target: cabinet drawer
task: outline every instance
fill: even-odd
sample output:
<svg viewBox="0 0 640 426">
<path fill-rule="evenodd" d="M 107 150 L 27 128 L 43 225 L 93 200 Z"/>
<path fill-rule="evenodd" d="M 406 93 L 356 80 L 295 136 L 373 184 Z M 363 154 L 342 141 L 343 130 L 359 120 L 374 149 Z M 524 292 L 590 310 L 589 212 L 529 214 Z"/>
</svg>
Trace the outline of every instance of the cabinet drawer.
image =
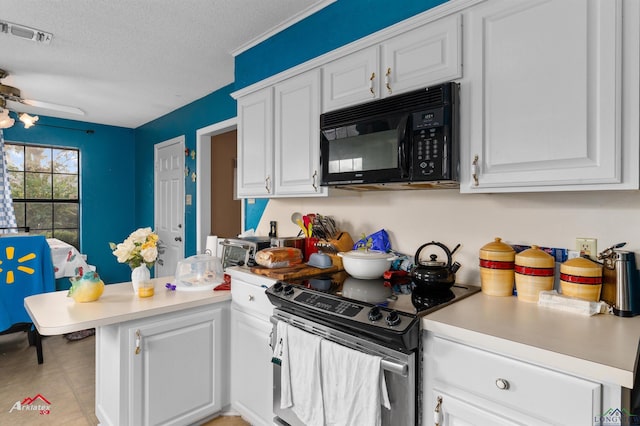
<svg viewBox="0 0 640 426">
<path fill-rule="evenodd" d="M 550 423 L 557 424 L 592 424 L 594 416 L 601 413 L 601 388 L 600 384 L 471 347 L 434 336 L 429 349 L 429 370 L 424 373 L 432 376 L 436 387 L 456 388 L 469 393 Z"/>
<path fill-rule="evenodd" d="M 236 278 L 232 277 L 231 286 L 232 302 L 239 308 L 248 313 L 268 318 L 271 316 L 273 310 L 273 306 L 268 299 L 265 293 L 266 288 L 245 282 Z"/>
</svg>

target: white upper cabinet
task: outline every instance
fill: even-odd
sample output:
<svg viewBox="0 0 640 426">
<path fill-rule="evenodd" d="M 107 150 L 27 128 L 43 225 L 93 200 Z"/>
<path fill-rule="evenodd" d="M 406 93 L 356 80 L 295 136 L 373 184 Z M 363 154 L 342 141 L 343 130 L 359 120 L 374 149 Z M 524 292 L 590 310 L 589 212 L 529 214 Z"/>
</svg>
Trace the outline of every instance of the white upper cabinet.
<svg viewBox="0 0 640 426">
<path fill-rule="evenodd" d="M 253 197 L 257 198 L 299 196 L 327 196 L 327 189 L 320 186 L 319 120 L 320 110 L 320 70 L 316 69 L 292 77 L 272 86 L 267 87 L 238 98 L 238 168 L 237 195 L 242 198 Z"/>
<path fill-rule="evenodd" d="M 631 2 L 588 0 L 491 0 L 472 7 L 464 13 L 465 74 L 461 86 L 462 153 L 461 168 L 461 192 L 503 192 L 638 188 L 638 63 L 637 6 Z M 624 117 L 630 118 L 624 128 Z"/>
<path fill-rule="evenodd" d="M 238 117 L 237 154 L 238 161 L 237 172 L 237 197 L 265 197 L 273 194 L 273 89 L 269 87 L 239 98 L 237 104 Z"/>
<path fill-rule="evenodd" d="M 274 183 L 276 195 L 287 196 L 298 195 L 302 196 L 327 195 L 327 187 L 320 187 L 320 154 L 319 131 L 320 101 L 320 70 L 316 69 L 291 78 L 275 86 L 275 169 L 276 175 Z"/>
<path fill-rule="evenodd" d="M 377 84 L 379 73 L 379 48 L 375 46 L 355 52 L 328 64 L 323 67 L 323 81 L 322 85 L 323 99 L 323 110 L 326 112 L 350 105 L 365 102 L 379 97 L 379 84 Z"/>
<path fill-rule="evenodd" d="M 461 77 L 461 15 L 454 15 L 424 25 L 391 38 L 379 44 L 358 51 L 331 62 L 323 66 L 323 112 L 405 92 Z"/>
</svg>

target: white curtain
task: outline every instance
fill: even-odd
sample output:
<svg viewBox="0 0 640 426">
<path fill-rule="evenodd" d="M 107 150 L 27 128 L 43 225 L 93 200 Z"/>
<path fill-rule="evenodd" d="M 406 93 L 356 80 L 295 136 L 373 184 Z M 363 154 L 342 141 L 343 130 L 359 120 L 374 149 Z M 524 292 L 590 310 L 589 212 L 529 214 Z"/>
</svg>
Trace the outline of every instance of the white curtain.
<svg viewBox="0 0 640 426">
<path fill-rule="evenodd" d="M 0 151 L 2 154 L 2 160 L 0 166 L 0 233 L 6 233 L 8 227 L 11 232 L 17 232 L 17 226 L 11 193 L 9 179 L 7 171 L 7 165 L 4 140 L 3 134 L 3 130 L 0 129 Z"/>
</svg>

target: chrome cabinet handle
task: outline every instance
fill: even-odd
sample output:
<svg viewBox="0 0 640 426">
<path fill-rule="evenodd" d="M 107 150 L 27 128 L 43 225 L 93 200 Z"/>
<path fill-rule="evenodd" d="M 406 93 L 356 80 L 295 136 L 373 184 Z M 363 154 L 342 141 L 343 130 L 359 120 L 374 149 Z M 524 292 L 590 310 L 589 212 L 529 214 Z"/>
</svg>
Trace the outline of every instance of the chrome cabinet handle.
<svg viewBox="0 0 640 426">
<path fill-rule="evenodd" d="M 372 72 L 370 79 L 369 88 L 370 92 L 373 98 L 375 96 L 374 85 L 375 76 L 375 72 Z"/>
<path fill-rule="evenodd" d="M 435 426 L 439 426 L 442 422 L 441 406 L 442 402 L 442 397 L 438 395 L 437 400 L 437 404 L 434 410 L 433 417 Z"/>
<path fill-rule="evenodd" d="M 252 295 L 248 295 L 248 301 L 251 302 L 255 300 L 255 297 Z"/>
<path fill-rule="evenodd" d="M 136 335 L 135 346 L 135 355 L 139 355 L 141 351 L 141 335 L 140 330 L 136 330 L 135 335 Z"/>
<path fill-rule="evenodd" d="M 495 381 L 496 386 L 501 390 L 508 390 L 510 386 L 509 382 L 505 379 L 499 378 Z"/>
<path fill-rule="evenodd" d="M 313 179 L 312 185 L 314 189 L 315 192 L 318 192 L 318 188 L 316 183 L 317 177 L 317 170 L 314 170 L 314 173 L 312 177 Z"/>
<path fill-rule="evenodd" d="M 265 180 L 265 186 L 267 193 L 271 193 L 270 184 L 270 176 L 267 176 Z"/>
<path fill-rule="evenodd" d="M 388 94 L 392 94 L 392 90 L 390 86 L 390 82 L 391 68 L 388 68 L 386 73 L 385 76 L 385 84 L 388 91 Z"/>
<path fill-rule="evenodd" d="M 479 160 L 478 155 L 475 155 L 472 163 L 471 170 L 472 175 L 474 182 L 474 186 L 478 186 L 479 185 L 478 174 L 478 162 Z"/>
</svg>

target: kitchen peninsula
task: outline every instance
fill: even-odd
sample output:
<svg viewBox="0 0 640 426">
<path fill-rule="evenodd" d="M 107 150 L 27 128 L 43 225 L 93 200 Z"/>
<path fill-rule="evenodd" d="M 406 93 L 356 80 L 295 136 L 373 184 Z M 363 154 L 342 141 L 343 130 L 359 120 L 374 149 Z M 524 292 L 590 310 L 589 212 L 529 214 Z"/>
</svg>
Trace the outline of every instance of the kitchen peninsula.
<svg viewBox="0 0 640 426">
<path fill-rule="evenodd" d="M 154 278 L 156 291 L 154 297 L 138 298 L 133 292 L 131 283 L 106 285 L 103 295 L 96 302 L 76 303 L 63 291 L 30 296 L 25 299 L 25 307 L 41 335 L 57 335 L 96 327 L 96 416 L 103 425 L 136 424 L 156 424 L 171 420 L 183 424 L 191 423 L 206 418 L 219 411 L 227 402 L 223 400 L 224 389 L 227 385 L 226 366 L 229 358 L 224 348 L 228 346 L 228 318 L 231 295 L 229 291 L 172 291 L 164 288 L 166 282 L 170 282 L 173 277 Z"/>
</svg>

